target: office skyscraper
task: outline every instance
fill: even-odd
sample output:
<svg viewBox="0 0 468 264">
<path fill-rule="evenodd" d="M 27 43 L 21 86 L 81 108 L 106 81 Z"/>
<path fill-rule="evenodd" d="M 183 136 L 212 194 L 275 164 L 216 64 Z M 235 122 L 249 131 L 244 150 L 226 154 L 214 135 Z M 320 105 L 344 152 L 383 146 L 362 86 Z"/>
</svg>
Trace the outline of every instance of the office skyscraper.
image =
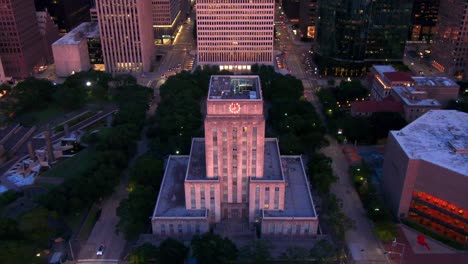
<svg viewBox="0 0 468 264">
<path fill-rule="evenodd" d="M 171 44 L 173 35 L 174 34 L 181 19 L 185 18 L 185 14 L 186 13 L 182 14 L 181 7 L 182 1 L 178 0 L 152 0 L 152 19 L 155 41 L 158 44 Z"/>
<path fill-rule="evenodd" d="M 43 53 L 42 37 L 40 33 L 33 0 L 2 0 L 0 6 L 0 39 L 0 55 L 3 65 L 5 75 L 17 78 L 24 78 L 29 76 L 35 66 L 43 61 Z"/>
<path fill-rule="evenodd" d="M 316 33 L 316 26 L 318 15 L 318 0 L 301 0 L 299 6 L 299 27 L 302 34 L 305 38 L 310 39 L 315 39 Z"/>
<path fill-rule="evenodd" d="M 318 41 L 318 53 L 320 57 L 327 59 L 335 64 L 328 69 L 336 71 L 341 68 L 355 69 L 357 64 L 372 63 L 386 61 L 402 61 L 404 49 L 408 34 L 412 5 L 412 1 L 408 0 L 376 0 L 372 1 L 364 0 L 321 0 L 319 3 L 320 16 L 318 33 L 317 37 Z"/>
<path fill-rule="evenodd" d="M 147 0 L 96 0 L 96 6 L 101 40 L 106 71 L 116 73 L 150 71 L 154 49 L 151 13 L 151 1 Z"/>
<path fill-rule="evenodd" d="M 409 40 L 414 41 L 424 41 L 426 42 L 432 40 L 433 36 L 435 33 L 438 15 L 439 5 L 440 0 L 415 0 L 413 5 L 413 9 L 411 17 L 411 28 L 410 33 Z"/>
<path fill-rule="evenodd" d="M 272 65 L 273 61 L 274 10 L 275 4 L 274 0 L 230 0 L 226 1 L 204 0 L 197 0 L 196 4 L 197 28 L 198 60 L 198 65 L 210 65 L 208 64 L 220 65 L 220 69 L 237 70 L 249 70 L 251 65 L 256 63 Z"/>
<path fill-rule="evenodd" d="M 90 19 L 90 15 L 89 11 L 92 6 L 93 1 L 87 0 L 59 0 L 61 1 L 53 0 L 35 0 L 36 8 L 39 12 L 47 9 L 48 13 L 54 18 L 54 22 L 57 24 L 62 35 L 68 32 L 78 25 L 83 22 L 88 22 Z"/>
<path fill-rule="evenodd" d="M 466 14 L 468 11 L 468 2 L 465 0 L 446 0 L 440 2 L 438 23 L 436 35 L 434 37 L 434 41 L 432 49 L 433 66 L 439 71 L 458 78 L 467 78 L 468 74 L 468 15 Z"/>
</svg>

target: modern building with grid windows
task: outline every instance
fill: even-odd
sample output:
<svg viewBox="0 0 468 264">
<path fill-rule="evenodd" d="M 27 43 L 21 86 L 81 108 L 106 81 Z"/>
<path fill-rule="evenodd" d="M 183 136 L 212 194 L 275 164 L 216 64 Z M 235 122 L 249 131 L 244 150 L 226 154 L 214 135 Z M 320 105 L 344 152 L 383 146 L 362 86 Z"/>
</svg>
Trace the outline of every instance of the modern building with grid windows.
<svg viewBox="0 0 468 264">
<path fill-rule="evenodd" d="M 318 220 L 305 170 L 300 156 L 280 156 L 277 138 L 265 138 L 265 120 L 263 112 L 263 102 L 259 76 L 211 76 L 207 104 L 207 114 L 205 120 L 205 138 L 193 138 L 190 156 L 169 156 L 161 188 L 152 218 L 152 233 L 159 236 L 189 236 L 212 229 L 223 233 L 223 227 L 233 228 L 232 224 L 244 224 L 249 227 L 240 231 L 248 231 L 257 223 L 263 235 L 280 235 L 301 236 L 316 235 L 318 227 Z"/>
<path fill-rule="evenodd" d="M 151 1 L 141 0 L 96 0 L 96 6 L 99 28 L 105 66 L 107 72 L 116 73 L 124 73 L 133 72 L 150 71 L 151 63 L 154 53 L 154 41 L 152 27 L 152 5 Z"/>
<path fill-rule="evenodd" d="M 196 0 L 196 7 L 197 36 L 198 54 L 198 65 L 219 65 L 221 69 L 234 70 L 250 70 L 250 66 L 255 63 L 273 65 L 274 14 L 275 0 Z"/>
</svg>

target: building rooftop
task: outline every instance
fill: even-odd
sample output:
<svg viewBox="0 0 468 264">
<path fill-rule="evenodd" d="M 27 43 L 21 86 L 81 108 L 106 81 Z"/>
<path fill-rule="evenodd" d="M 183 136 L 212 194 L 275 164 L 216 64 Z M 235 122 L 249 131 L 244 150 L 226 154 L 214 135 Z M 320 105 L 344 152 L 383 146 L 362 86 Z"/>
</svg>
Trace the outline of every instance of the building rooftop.
<svg viewBox="0 0 468 264">
<path fill-rule="evenodd" d="M 228 100 L 232 99 L 251 100 L 262 100 L 261 89 L 259 76 L 253 75 L 212 75 L 210 80 L 208 96 L 208 100 Z"/>
<path fill-rule="evenodd" d="M 206 173 L 206 166 L 205 143 L 205 138 L 193 138 L 191 148 L 189 159 L 189 163 L 187 172 L 186 176 L 186 180 L 219 180 L 216 178 L 207 178 Z"/>
<path fill-rule="evenodd" d="M 357 101 L 351 102 L 351 111 L 357 113 L 363 113 L 386 112 L 396 112 L 401 113 L 403 112 L 403 108 L 400 102 L 397 102 L 393 97 L 390 96 L 386 97 L 381 101 L 377 101 L 373 100 L 369 101 Z"/>
<path fill-rule="evenodd" d="M 468 177 L 468 133 L 468 114 L 454 110 L 431 110 L 402 129 L 398 131 L 392 131 L 390 132 L 399 143 L 402 148 L 411 159 L 420 159 L 462 174 Z"/>
<path fill-rule="evenodd" d="M 74 45 L 78 44 L 83 40 L 85 39 L 98 38 L 100 37 L 98 24 L 97 22 L 84 22 L 79 25 L 72 30 L 64 36 L 56 41 L 51 45 Z"/>
<path fill-rule="evenodd" d="M 217 181 L 219 178 L 207 178 L 206 173 L 205 138 L 193 138 L 192 143 L 191 150 L 188 163 L 188 168 L 186 176 L 186 180 L 210 180 Z M 264 178 L 258 178 L 255 180 L 284 180 L 281 168 L 280 157 L 277 139 L 273 138 L 265 138 L 264 157 Z"/>
<path fill-rule="evenodd" d="M 302 161 L 301 156 L 281 156 L 281 162 L 283 166 L 283 169 L 286 182 L 285 197 L 285 205 L 284 210 L 264 210 L 264 217 L 317 217 L 312 197 Z"/>
<path fill-rule="evenodd" d="M 427 98 L 427 92 L 423 91 L 419 91 L 417 90 L 413 87 L 408 87 L 396 86 L 392 88 L 394 92 L 397 96 L 403 100 L 404 104 L 410 106 L 433 107 L 441 107 L 441 106 L 440 102 L 435 99 Z"/>
<path fill-rule="evenodd" d="M 378 75 L 384 76 L 382 75 L 386 72 L 396 72 L 396 70 L 393 66 L 389 65 L 375 65 L 371 66 L 380 74 Z"/>
<path fill-rule="evenodd" d="M 416 86 L 437 87 L 445 87 L 443 86 L 450 87 L 452 86 L 459 87 L 459 85 L 450 79 L 446 77 L 413 77 Z"/>
<path fill-rule="evenodd" d="M 252 178 L 255 180 L 284 180 L 284 177 L 281 168 L 280 154 L 279 151 L 278 142 L 276 138 L 265 138 L 264 151 L 264 171 L 263 178 Z"/>
<path fill-rule="evenodd" d="M 184 178 L 186 174 L 189 158 L 188 156 L 170 156 L 167 163 L 163 179 L 155 208 L 153 213 L 153 217 L 206 217 L 206 210 L 187 210 L 185 206 Z"/>
<path fill-rule="evenodd" d="M 393 71 L 395 72 L 384 72 L 384 74 L 383 74 L 388 81 L 393 82 L 404 82 L 413 83 L 414 81 L 410 73 L 398 71 Z"/>
</svg>

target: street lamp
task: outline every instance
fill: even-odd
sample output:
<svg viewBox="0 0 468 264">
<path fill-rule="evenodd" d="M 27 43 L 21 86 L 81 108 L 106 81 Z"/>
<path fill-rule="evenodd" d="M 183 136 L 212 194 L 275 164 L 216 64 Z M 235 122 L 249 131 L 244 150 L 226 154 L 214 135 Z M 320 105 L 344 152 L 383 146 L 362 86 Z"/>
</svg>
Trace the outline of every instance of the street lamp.
<svg viewBox="0 0 468 264">
<path fill-rule="evenodd" d="M 93 84 L 89 81 L 87 81 L 86 84 L 87 87 L 89 87 Z"/>
<path fill-rule="evenodd" d="M 176 150 L 176 154 L 178 155 L 179 154 L 179 150 Z"/>
</svg>

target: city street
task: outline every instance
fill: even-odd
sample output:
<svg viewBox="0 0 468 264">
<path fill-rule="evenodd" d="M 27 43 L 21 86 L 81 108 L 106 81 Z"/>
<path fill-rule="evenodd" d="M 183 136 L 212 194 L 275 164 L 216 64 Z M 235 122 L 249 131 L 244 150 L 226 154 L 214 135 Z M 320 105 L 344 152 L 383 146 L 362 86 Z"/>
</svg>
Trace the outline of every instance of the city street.
<svg viewBox="0 0 468 264">
<path fill-rule="evenodd" d="M 321 150 L 322 152 L 333 160 L 332 169 L 339 179 L 333 186 L 332 190 L 343 202 L 343 212 L 356 223 L 356 229 L 346 232 L 346 243 L 350 253 L 350 257 L 357 263 L 389 263 L 379 242 L 373 234 L 371 225 L 360 200 L 350 180 L 348 173 L 348 164 L 338 142 L 330 136 L 326 136 L 331 145 Z M 298 41 L 296 36 L 291 32 L 291 26 L 286 22 L 283 27 L 279 18 L 280 12 L 278 9 L 276 13 L 277 18 L 276 29 L 281 34 L 277 46 L 281 48 L 286 52 L 285 57 L 287 66 L 290 71 L 290 74 L 302 80 L 304 88 L 304 96 L 311 102 L 323 121 L 324 119 L 319 102 L 314 92 L 318 87 L 326 85 L 327 81 L 319 78 L 315 75 L 311 75 L 306 72 L 303 62 L 305 56 L 309 56 L 308 52 L 312 43 Z M 316 67 L 312 61 L 311 59 L 312 67 Z"/>
</svg>

